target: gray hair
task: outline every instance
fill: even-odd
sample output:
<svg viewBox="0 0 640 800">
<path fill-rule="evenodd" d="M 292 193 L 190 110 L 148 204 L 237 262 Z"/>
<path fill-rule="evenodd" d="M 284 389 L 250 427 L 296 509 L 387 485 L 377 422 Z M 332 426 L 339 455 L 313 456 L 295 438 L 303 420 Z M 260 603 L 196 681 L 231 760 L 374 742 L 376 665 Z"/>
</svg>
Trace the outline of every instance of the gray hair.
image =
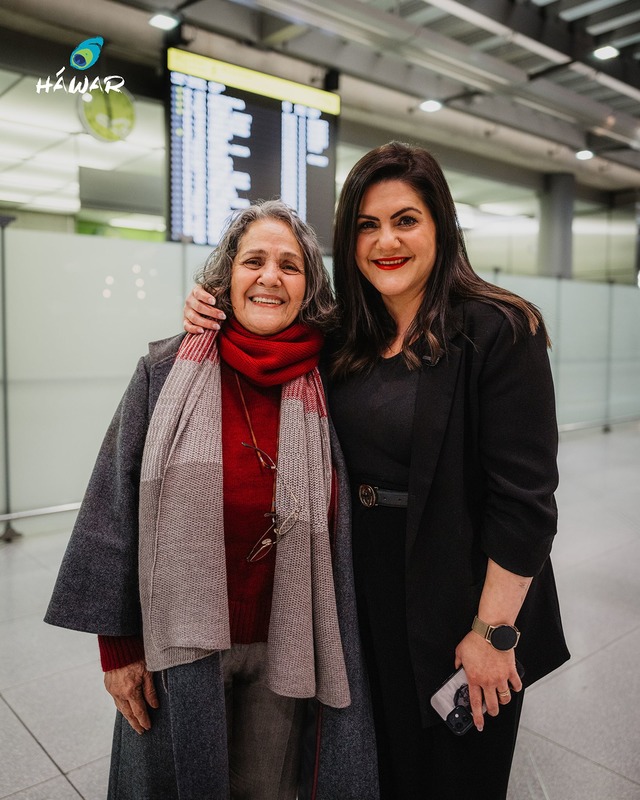
<svg viewBox="0 0 640 800">
<path fill-rule="evenodd" d="M 298 216 L 296 212 L 280 200 L 260 201 L 241 211 L 228 222 L 219 243 L 210 255 L 196 278 L 197 282 L 216 297 L 216 306 L 221 309 L 230 317 L 233 313 L 230 297 L 233 260 L 237 254 L 242 238 L 253 222 L 268 219 L 278 220 L 288 225 L 300 246 L 303 255 L 305 272 L 305 293 L 298 317 L 298 321 L 324 331 L 330 330 L 335 325 L 336 305 L 329 277 L 323 263 L 320 247 L 314 230 Z"/>
</svg>

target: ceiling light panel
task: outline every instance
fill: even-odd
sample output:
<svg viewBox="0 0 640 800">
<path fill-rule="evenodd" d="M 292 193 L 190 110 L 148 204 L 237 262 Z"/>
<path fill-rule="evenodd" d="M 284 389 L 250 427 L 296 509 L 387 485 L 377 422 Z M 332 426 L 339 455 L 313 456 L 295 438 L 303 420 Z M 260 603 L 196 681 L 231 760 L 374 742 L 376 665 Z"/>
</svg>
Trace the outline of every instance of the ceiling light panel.
<svg viewBox="0 0 640 800">
<path fill-rule="evenodd" d="M 156 215 L 131 214 L 115 217 L 111 217 L 109 221 L 112 226 L 117 227 L 163 232 L 166 230 L 165 222 L 163 218 Z"/>
<path fill-rule="evenodd" d="M 76 200 L 78 199 L 79 193 L 79 183 L 76 181 L 72 181 L 56 191 L 56 195 L 60 197 L 70 198 Z"/>
<path fill-rule="evenodd" d="M 82 127 L 77 112 L 77 95 L 68 94 L 63 91 L 36 93 L 36 79 L 32 76 L 25 76 L 21 81 L 0 97 L 0 119 L 10 119 L 18 121 L 23 124 L 49 131 L 58 131 L 70 133 L 80 131 Z"/>
<path fill-rule="evenodd" d="M 49 164 L 54 165 L 64 165 L 76 167 L 80 166 L 104 170 L 114 170 L 147 154 L 143 148 L 125 142 L 103 143 L 86 134 L 82 133 L 69 137 L 62 142 L 49 148 L 38 156 Z"/>
<path fill-rule="evenodd" d="M 34 128 L 24 124 L 8 121 L 0 118 L 0 136 L 2 157 L 6 159 L 21 160 L 28 158 L 49 147 L 64 140 L 64 134 L 58 131 L 49 131 L 39 128 Z"/>
<path fill-rule="evenodd" d="M 25 189 L 35 193 L 51 192 L 53 190 L 65 185 L 58 180 L 54 180 L 39 176 L 26 176 L 20 168 L 10 169 L 0 173 L 0 189 Z"/>
<path fill-rule="evenodd" d="M 179 26 L 181 21 L 179 15 L 166 11 L 160 11 L 152 16 L 149 20 L 149 25 L 164 31 L 169 31 L 174 29 Z"/>
<path fill-rule="evenodd" d="M 48 177 L 57 179 L 65 184 L 70 181 L 77 181 L 78 177 L 78 170 L 76 164 L 66 159 L 50 159 L 46 151 L 41 155 L 35 156 L 20 168 L 26 169 Z"/>
<path fill-rule="evenodd" d="M 611 45 L 605 45 L 594 50 L 593 54 L 597 59 L 602 60 L 608 60 L 619 56 L 619 50 L 615 47 Z"/>
<path fill-rule="evenodd" d="M 126 172 L 139 175 L 160 176 L 164 175 L 166 155 L 165 149 L 163 148 L 141 156 L 141 157 L 126 164 Z"/>
<path fill-rule="evenodd" d="M 76 214 L 80 207 L 79 199 L 61 197 L 56 194 L 52 195 L 45 195 L 39 196 L 33 199 L 30 204 L 30 209 L 37 211 L 49 211 L 57 213 L 61 213 Z"/>
<path fill-rule="evenodd" d="M 100 142 L 87 134 L 80 134 L 74 138 L 78 155 L 78 165 L 97 169 L 112 170 L 122 166 L 148 153 L 143 147 L 133 145 L 128 142 L 121 141 L 109 143 Z"/>
<path fill-rule="evenodd" d="M 22 192 L 16 192 L 10 189 L 0 189 L 0 204 L 21 205 L 28 203 L 33 199 L 33 194 Z"/>
</svg>

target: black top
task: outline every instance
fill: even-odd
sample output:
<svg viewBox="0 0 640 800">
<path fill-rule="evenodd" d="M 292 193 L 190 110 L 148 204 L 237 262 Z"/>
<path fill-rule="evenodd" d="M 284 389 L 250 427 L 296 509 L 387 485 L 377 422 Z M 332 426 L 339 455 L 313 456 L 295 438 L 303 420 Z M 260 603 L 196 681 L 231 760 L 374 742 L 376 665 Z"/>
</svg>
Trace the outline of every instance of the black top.
<svg viewBox="0 0 640 800">
<path fill-rule="evenodd" d="M 401 353 L 388 359 L 379 358 L 370 374 L 353 376 L 332 386 L 329 399 L 332 417 L 345 457 L 351 481 L 355 483 L 371 483 L 382 488 L 404 490 L 408 488 L 411 451 L 411 437 L 419 372 L 408 368 Z"/>
</svg>

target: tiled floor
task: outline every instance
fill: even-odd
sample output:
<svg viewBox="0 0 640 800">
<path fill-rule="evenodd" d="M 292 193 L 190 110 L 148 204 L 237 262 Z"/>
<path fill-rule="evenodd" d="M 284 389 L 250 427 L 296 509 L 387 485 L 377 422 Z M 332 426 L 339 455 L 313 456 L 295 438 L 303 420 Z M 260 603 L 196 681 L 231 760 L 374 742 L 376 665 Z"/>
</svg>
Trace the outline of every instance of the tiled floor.
<svg viewBox="0 0 640 800">
<path fill-rule="evenodd" d="M 561 443 L 560 532 L 553 552 L 566 630 L 573 658 L 567 665 L 528 690 L 508 800 L 640 800 L 640 668 L 640 423 L 616 427 L 608 436 L 596 432 L 564 434 Z M 0 544 L 0 797 L 15 800 L 101 800 L 105 799 L 113 709 L 111 700 L 103 689 L 95 639 L 87 635 L 51 628 L 41 621 L 69 530 L 47 531 L 30 532 L 10 544 Z"/>
</svg>

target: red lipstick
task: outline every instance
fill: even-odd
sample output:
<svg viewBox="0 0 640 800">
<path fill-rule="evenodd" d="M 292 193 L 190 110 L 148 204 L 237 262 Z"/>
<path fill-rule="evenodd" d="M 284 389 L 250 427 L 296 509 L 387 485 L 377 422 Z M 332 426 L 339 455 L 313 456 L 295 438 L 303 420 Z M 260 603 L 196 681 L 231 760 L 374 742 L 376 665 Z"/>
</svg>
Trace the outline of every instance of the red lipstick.
<svg viewBox="0 0 640 800">
<path fill-rule="evenodd" d="M 397 269 L 405 265 L 409 261 L 409 257 L 398 257 L 394 258 L 380 259 L 373 260 L 373 263 L 380 269 L 389 271 Z"/>
</svg>

